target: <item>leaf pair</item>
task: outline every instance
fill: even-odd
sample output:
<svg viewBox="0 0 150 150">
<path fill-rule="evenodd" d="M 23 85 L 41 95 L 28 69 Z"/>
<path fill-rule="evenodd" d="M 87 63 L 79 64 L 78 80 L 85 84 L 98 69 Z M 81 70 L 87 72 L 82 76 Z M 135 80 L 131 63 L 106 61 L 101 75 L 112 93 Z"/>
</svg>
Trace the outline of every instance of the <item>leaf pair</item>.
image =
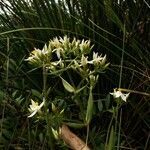
<svg viewBox="0 0 150 150">
<path fill-rule="evenodd" d="M 88 125 L 90 122 L 92 118 L 93 110 L 93 104 L 94 106 L 93 100 L 92 87 L 90 87 L 89 98 L 88 97 L 87 108 L 85 120 L 86 125 Z M 62 81 L 64 87 L 67 91 L 71 93 L 75 93 L 75 94 L 79 92 L 85 88 L 87 86 L 84 86 L 81 88 L 77 90 L 65 80 L 61 77 L 60 77 Z"/>
</svg>

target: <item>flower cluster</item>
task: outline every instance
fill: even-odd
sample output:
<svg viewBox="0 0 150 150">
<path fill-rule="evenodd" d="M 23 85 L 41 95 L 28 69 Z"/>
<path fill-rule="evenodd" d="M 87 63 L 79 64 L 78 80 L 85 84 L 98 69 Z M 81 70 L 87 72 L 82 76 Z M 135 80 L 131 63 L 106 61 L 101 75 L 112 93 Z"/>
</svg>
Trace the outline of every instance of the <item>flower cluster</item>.
<svg viewBox="0 0 150 150">
<path fill-rule="evenodd" d="M 100 72 L 104 70 L 108 67 L 109 63 L 106 63 L 106 54 L 103 58 L 102 55 L 98 55 L 98 53 L 93 52 L 93 56 L 92 60 L 88 60 L 88 56 L 86 56 L 82 54 L 82 56 L 80 60 L 74 60 L 73 69 L 77 70 L 82 76 L 87 77 L 94 74 L 98 72 Z"/>
<path fill-rule="evenodd" d="M 93 55 L 91 59 L 89 59 L 89 55 L 93 47 L 94 46 L 90 46 L 90 40 L 84 40 L 80 41 L 75 38 L 71 41 L 67 36 L 62 37 L 64 38 L 59 37 L 49 41 L 49 44 L 44 46 L 43 50 L 38 49 L 34 49 L 26 60 L 27 62 L 28 60 L 30 64 L 37 66 L 35 67 L 45 67 L 48 71 L 56 73 L 54 72 L 61 69 L 66 71 L 66 68 L 71 68 L 79 73 L 81 77 L 83 77 L 89 83 L 91 87 L 94 87 L 97 81 L 99 76 L 98 73 L 106 69 L 109 64 L 110 63 L 106 63 L 106 55 L 102 57 L 102 56 L 97 53 L 93 52 Z M 29 110 L 32 114 L 27 117 L 31 117 L 33 116 L 38 112 L 40 112 L 41 107 L 44 105 L 45 101 L 43 101 L 40 105 L 32 100 L 31 99 L 31 104 Z M 64 81 L 66 83 L 67 87 L 70 86 L 66 89 L 71 89 L 71 92 L 75 91 L 73 87 L 66 82 Z"/>
<path fill-rule="evenodd" d="M 65 67 L 69 65 L 73 59 L 78 58 L 78 59 L 82 57 L 83 58 L 82 56 L 86 54 L 89 54 L 93 46 L 90 46 L 90 42 L 88 39 L 87 41 L 83 40 L 82 41 L 78 40 L 77 41 L 75 37 L 72 41 L 66 36 L 62 37 L 64 38 L 55 38 L 52 40 L 50 40 L 48 46 L 46 44 L 42 50 L 38 49 L 35 48 L 30 54 L 30 56 L 25 60 L 28 61 L 29 61 L 29 63 L 37 67 L 41 67 L 43 66 L 47 67 L 50 71 L 55 71 Z M 58 57 L 55 57 L 56 56 Z"/>
<path fill-rule="evenodd" d="M 46 44 L 42 50 L 38 49 L 35 48 L 30 54 L 30 56 L 26 59 L 24 60 L 29 61 L 30 64 L 40 67 L 41 66 L 44 64 L 45 66 L 45 64 L 49 64 L 51 60 L 52 56 L 52 52 L 50 47 L 46 47 L 48 46 Z"/>
<path fill-rule="evenodd" d="M 84 41 L 86 40 L 79 41 L 81 40 L 76 40 L 76 38 L 74 38 L 71 42 L 70 38 L 69 38 L 66 36 L 65 35 L 62 39 L 61 36 L 58 40 L 58 38 L 54 38 L 53 40 L 50 40 L 49 44 L 53 50 L 55 52 L 56 52 L 58 58 L 63 57 L 63 58 L 65 57 L 73 54 L 75 56 L 81 56 L 82 54 L 86 54 L 90 53 L 91 50 L 93 46 L 90 46 L 90 40 L 88 40 Z"/>
<path fill-rule="evenodd" d="M 54 72 L 58 70 L 60 70 L 64 68 L 71 68 L 78 72 L 81 76 L 93 84 L 93 80 L 95 77 L 95 82 L 98 78 L 98 75 L 96 75 L 106 69 L 109 64 L 110 63 L 106 63 L 106 55 L 102 56 L 97 53 L 93 52 L 93 54 L 92 59 L 89 59 L 89 55 L 93 47 L 94 46 L 90 46 L 90 40 L 84 40 L 80 41 L 75 38 L 71 41 L 67 36 L 62 37 L 64 38 L 59 37 L 58 39 L 57 37 L 52 40 L 50 40 L 48 46 L 46 44 L 42 50 L 38 49 L 33 50 L 27 60 L 29 63 L 38 67 L 42 67 L 43 66 L 47 68 L 50 72 Z M 90 79 L 92 76 L 92 80 Z"/>
</svg>

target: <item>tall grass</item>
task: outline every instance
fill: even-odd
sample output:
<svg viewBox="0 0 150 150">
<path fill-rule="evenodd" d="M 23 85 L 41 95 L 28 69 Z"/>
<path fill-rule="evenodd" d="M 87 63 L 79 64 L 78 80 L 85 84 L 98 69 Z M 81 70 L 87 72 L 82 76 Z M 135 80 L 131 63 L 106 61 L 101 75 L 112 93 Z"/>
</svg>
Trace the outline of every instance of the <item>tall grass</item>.
<svg viewBox="0 0 150 150">
<path fill-rule="evenodd" d="M 150 14 L 148 5 L 143 1 L 137 0 L 135 4 L 132 0 L 121 1 L 119 5 L 116 0 L 91 0 L 87 1 L 83 0 L 78 1 L 74 0 L 70 1 L 66 0 L 57 2 L 54 0 L 28 0 L 28 2 L 24 0 L 10 0 L 10 6 L 4 0 L 0 0 L 0 7 L 1 11 L 0 18 L 0 63 L 1 67 L 0 84 L 0 133 L 0 147 L 4 149 L 16 148 L 21 148 L 34 149 L 38 148 L 43 149 L 49 149 L 47 132 L 44 122 L 37 124 L 33 121 L 28 121 L 27 116 L 27 108 L 30 102 L 31 95 L 40 99 L 43 88 L 42 73 L 40 68 L 32 69 L 24 60 L 35 47 L 40 48 L 51 39 L 57 36 L 67 35 L 71 38 L 75 37 L 79 39 L 90 39 L 94 47 L 94 51 L 106 54 L 111 64 L 108 71 L 103 75 L 100 76 L 99 82 L 94 90 L 95 103 L 97 106 L 95 109 L 95 115 L 89 127 L 89 137 L 88 142 L 94 150 L 104 149 L 106 143 L 106 136 L 110 137 L 107 141 L 111 146 L 111 136 L 114 135 L 119 144 L 113 149 L 141 149 L 148 150 L 149 146 L 149 130 L 150 126 L 149 111 L 149 98 L 150 88 L 149 83 L 150 79 L 149 74 L 150 63 L 149 59 L 150 55 L 149 48 L 150 48 L 149 33 Z M 105 96 L 115 87 L 132 90 L 128 103 L 122 107 L 119 111 L 117 122 L 117 133 L 115 133 L 113 127 L 108 131 L 112 115 L 107 111 L 111 105 L 109 96 Z M 86 131 L 83 129 L 74 131 L 86 140 Z M 55 82 L 56 84 L 52 83 L 53 91 L 58 94 L 59 83 Z M 57 81 L 57 79 L 50 79 L 48 76 L 48 82 Z M 70 108 L 76 113 L 75 109 L 70 103 Z M 56 144 L 59 149 L 65 149 L 65 147 L 60 147 Z M 64 95 L 63 90 L 59 95 Z M 55 98 L 53 94 L 50 98 Z M 147 96 L 142 93 L 143 91 Z"/>
</svg>

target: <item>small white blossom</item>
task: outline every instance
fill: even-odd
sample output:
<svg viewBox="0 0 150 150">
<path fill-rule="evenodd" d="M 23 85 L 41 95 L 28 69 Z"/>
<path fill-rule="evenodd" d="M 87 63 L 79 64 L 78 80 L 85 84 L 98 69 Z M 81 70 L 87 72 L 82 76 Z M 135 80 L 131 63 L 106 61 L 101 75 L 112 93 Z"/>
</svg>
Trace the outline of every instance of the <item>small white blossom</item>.
<svg viewBox="0 0 150 150">
<path fill-rule="evenodd" d="M 46 57 L 46 56 L 51 57 L 52 51 L 51 46 L 49 44 L 47 48 L 47 46 L 46 43 L 41 51 L 41 54 Z"/>
<path fill-rule="evenodd" d="M 97 82 L 99 76 L 98 75 L 94 75 L 93 74 L 89 75 L 89 77 L 91 86 L 94 86 Z M 91 74 L 91 71 L 90 72 Z"/>
<path fill-rule="evenodd" d="M 90 47 L 90 40 L 83 41 L 85 40 L 83 39 L 80 44 L 79 46 L 81 50 L 82 53 L 83 51 L 83 53 L 87 51 L 88 49 L 92 49 Z"/>
<path fill-rule="evenodd" d="M 51 129 L 55 139 L 58 140 L 59 136 L 59 135 L 58 131 L 51 127 Z"/>
<path fill-rule="evenodd" d="M 57 37 L 55 38 L 48 43 L 53 47 L 51 48 L 57 48 L 61 47 L 61 44 L 58 38 Z"/>
<path fill-rule="evenodd" d="M 124 94 L 120 91 L 118 91 L 115 89 L 114 88 L 114 92 L 109 94 L 113 95 L 114 98 L 119 98 L 120 96 L 122 100 L 126 102 L 127 98 L 128 98 L 130 93 Z"/>
<path fill-rule="evenodd" d="M 39 106 L 38 102 L 36 102 L 31 99 L 31 105 L 28 106 L 31 107 L 27 109 L 32 113 L 28 116 L 28 118 L 33 117 L 39 110 L 40 112 L 40 110 L 43 106 L 45 102 L 45 100 L 43 100 L 43 101 Z"/>
<path fill-rule="evenodd" d="M 85 57 L 82 53 L 81 62 L 81 66 L 86 66 L 88 63 L 88 57 Z"/>
<path fill-rule="evenodd" d="M 27 59 L 24 60 L 28 61 L 31 61 L 36 58 L 42 54 L 42 51 L 40 49 L 36 49 L 32 51 L 30 55 Z"/>
<path fill-rule="evenodd" d="M 102 58 L 101 55 L 99 57 L 98 53 L 93 52 L 93 61 L 92 59 L 93 63 L 94 64 L 98 64 L 103 60 L 103 56 Z"/>
</svg>

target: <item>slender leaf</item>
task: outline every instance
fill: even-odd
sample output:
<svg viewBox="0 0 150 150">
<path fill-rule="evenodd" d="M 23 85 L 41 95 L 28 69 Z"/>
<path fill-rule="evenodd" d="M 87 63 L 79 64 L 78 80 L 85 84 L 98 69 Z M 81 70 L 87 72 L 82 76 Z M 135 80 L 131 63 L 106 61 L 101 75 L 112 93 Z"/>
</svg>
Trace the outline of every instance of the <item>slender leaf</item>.
<svg viewBox="0 0 150 150">
<path fill-rule="evenodd" d="M 93 107 L 94 103 L 93 102 L 93 98 L 92 89 L 90 89 L 90 91 L 87 105 L 86 120 L 85 118 L 86 124 L 89 124 L 92 118 L 93 112 Z"/>
<path fill-rule="evenodd" d="M 64 87 L 68 92 L 73 93 L 75 92 L 75 88 L 72 86 L 65 80 L 61 77 L 60 77 L 62 81 Z"/>
</svg>

